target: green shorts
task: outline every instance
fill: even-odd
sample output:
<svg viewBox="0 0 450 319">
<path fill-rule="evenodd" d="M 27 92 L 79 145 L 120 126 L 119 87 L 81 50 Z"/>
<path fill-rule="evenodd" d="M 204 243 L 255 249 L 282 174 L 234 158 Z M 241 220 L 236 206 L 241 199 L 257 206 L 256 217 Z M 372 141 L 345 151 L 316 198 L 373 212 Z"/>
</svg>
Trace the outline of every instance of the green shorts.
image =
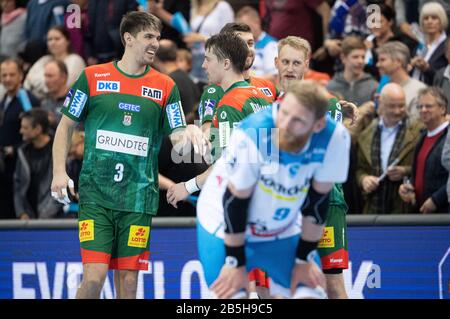
<svg viewBox="0 0 450 319">
<path fill-rule="evenodd" d="M 129 270 L 148 270 L 150 232 L 152 216 L 148 214 L 138 213 L 130 213 L 108 209 L 92 203 L 80 204 L 79 215 L 78 214 L 79 226 L 79 237 L 82 260 L 83 264 L 88 263 L 103 263 L 108 264 L 110 269 Z"/>
<path fill-rule="evenodd" d="M 327 222 L 321 239 L 318 246 L 318 252 L 321 258 L 322 269 L 325 271 L 347 269 L 349 260 L 348 253 L 347 227 L 346 218 L 347 207 L 344 200 L 342 191 L 339 187 L 335 187 L 332 192 L 330 200 L 330 204 L 328 212 Z"/>
</svg>

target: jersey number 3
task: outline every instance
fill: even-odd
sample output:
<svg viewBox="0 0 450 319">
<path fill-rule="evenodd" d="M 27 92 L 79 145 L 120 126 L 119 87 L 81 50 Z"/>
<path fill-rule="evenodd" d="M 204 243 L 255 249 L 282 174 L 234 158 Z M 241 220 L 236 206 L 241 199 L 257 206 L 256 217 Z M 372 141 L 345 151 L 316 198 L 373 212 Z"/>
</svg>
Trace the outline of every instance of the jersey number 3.
<svg viewBox="0 0 450 319">
<path fill-rule="evenodd" d="M 117 172 L 114 176 L 114 180 L 115 182 L 119 182 L 122 181 L 123 177 L 124 165 L 121 163 L 117 163 L 115 167 L 115 169 Z"/>
</svg>

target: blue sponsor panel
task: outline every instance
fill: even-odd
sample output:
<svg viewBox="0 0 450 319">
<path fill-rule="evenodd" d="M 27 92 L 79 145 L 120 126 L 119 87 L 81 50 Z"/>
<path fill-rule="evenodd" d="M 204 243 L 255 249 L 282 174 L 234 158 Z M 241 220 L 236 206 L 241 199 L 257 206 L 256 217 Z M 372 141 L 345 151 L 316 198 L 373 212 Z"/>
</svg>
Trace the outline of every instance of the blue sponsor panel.
<svg viewBox="0 0 450 319">
<path fill-rule="evenodd" d="M 450 226 L 441 226 L 373 227 L 349 227 L 349 241 L 350 269 L 344 272 L 346 289 L 351 298 L 366 298 L 371 299 L 390 298 L 450 298 Z M 74 298 L 81 278 L 82 270 L 77 230 L 0 230 L 0 298 Z M 196 232 L 194 228 L 153 228 L 151 238 L 151 258 L 148 271 L 141 271 L 138 286 L 138 298 L 205 298 L 208 294 L 201 266 L 197 259 Z M 111 271 L 102 291 L 102 298 L 114 298 L 113 277 Z"/>
</svg>

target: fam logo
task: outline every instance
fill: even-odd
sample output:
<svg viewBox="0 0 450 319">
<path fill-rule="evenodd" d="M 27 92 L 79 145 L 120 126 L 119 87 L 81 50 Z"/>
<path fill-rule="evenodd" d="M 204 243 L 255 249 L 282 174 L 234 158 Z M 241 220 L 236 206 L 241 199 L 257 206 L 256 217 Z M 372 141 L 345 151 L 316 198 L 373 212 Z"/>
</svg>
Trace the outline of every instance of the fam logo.
<svg viewBox="0 0 450 319">
<path fill-rule="evenodd" d="M 132 247 L 141 248 L 146 248 L 148 242 L 150 230 L 150 226 L 145 226 L 131 225 L 130 228 L 128 243 L 128 246 Z"/>
<path fill-rule="evenodd" d="M 142 86 L 142 90 L 141 95 L 144 97 L 150 98 L 155 100 L 162 101 L 162 90 L 157 89 L 144 86 Z"/>
<path fill-rule="evenodd" d="M 97 91 L 102 92 L 120 92 L 120 82 L 116 81 L 97 81 Z"/>
</svg>

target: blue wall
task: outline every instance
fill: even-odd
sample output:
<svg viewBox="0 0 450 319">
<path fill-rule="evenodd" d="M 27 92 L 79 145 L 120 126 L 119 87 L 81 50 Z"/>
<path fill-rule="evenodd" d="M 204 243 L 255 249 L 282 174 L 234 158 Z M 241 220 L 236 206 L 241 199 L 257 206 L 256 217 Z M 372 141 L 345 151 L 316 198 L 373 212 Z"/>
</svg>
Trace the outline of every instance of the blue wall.
<svg viewBox="0 0 450 319">
<path fill-rule="evenodd" d="M 351 298 L 430 298 L 437 299 L 441 297 L 450 299 L 450 226 L 412 226 L 408 227 L 378 226 L 372 227 L 349 227 L 350 270 L 344 272 L 347 292 Z M 71 230 L 0 230 L 0 298 L 73 298 L 81 277 L 82 267 L 79 254 L 78 231 Z M 151 238 L 151 259 L 149 270 L 141 273 L 138 289 L 138 298 L 200 298 L 206 295 L 206 287 L 204 282 L 202 269 L 197 259 L 196 242 L 196 231 L 192 228 L 153 228 Z M 114 297 L 111 273 L 102 292 L 102 298 L 110 298 Z"/>
</svg>

